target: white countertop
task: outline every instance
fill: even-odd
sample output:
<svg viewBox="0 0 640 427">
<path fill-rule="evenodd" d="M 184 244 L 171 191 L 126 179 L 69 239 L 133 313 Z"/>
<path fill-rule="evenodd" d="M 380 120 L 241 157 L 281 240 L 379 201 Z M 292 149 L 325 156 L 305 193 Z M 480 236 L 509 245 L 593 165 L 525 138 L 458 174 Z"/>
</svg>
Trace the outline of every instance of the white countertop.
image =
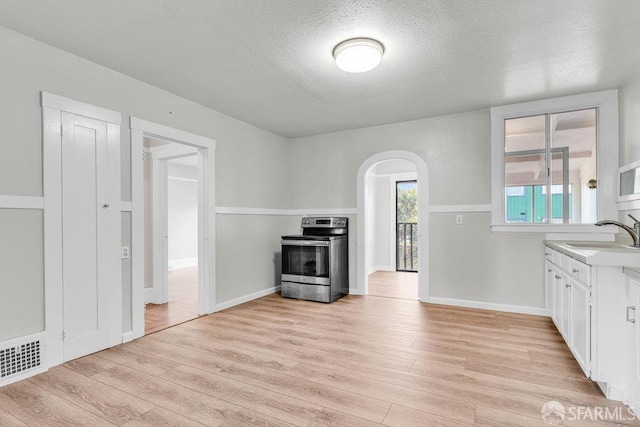
<svg viewBox="0 0 640 427">
<path fill-rule="evenodd" d="M 640 248 L 635 248 L 627 246 L 614 242 L 580 242 L 564 241 L 544 240 L 545 245 L 581 262 L 591 265 L 602 265 L 628 267 L 633 270 L 637 270 L 640 275 Z"/>
<path fill-rule="evenodd" d="M 631 276 L 637 278 L 635 279 L 640 279 L 640 268 L 638 267 L 633 268 L 629 267 L 624 267 L 623 269 L 624 273 Z"/>
</svg>

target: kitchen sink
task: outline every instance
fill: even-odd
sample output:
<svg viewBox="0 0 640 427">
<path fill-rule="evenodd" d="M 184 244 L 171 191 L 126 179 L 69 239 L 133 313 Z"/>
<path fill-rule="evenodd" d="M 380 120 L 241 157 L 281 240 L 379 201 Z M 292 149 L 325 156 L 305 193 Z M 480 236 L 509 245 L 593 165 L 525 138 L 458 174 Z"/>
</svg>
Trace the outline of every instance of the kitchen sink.
<svg viewBox="0 0 640 427">
<path fill-rule="evenodd" d="M 609 249 L 624 249 L 622 250 L 631 249 L 639 249 L 632 246 L 625 245 L 615 242 L 567 242 L 566 245 L 572 247 L 580 248 Z"/>
</svg>

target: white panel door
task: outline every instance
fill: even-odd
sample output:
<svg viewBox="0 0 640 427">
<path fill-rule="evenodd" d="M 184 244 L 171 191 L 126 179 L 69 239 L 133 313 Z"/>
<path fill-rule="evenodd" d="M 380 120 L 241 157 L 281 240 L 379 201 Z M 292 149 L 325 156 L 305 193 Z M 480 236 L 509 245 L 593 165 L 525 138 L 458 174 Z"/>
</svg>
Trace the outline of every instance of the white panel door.
<svg viewBox="0 0 640 427">
<path fill-rule="evenodd" d="M 590 298 L 591 292 L 585 285 L 574 279 L 570 279 L 570 308 L 571 318 L 569 324 L 570 331 L 569 332 L 569 346 L 583 371 L 587 377 L 590 377 L 591 347 L 591 315 Z"/>
<path fill-rule="evenodd" d="M 119 172 L 119 164 L 115 165 L 109 151 L 107 123 L 68 113 L 62 113 L 63 130 L 61 156 L 62 184 L 63 277 L 64 331 L 64 360 L 70 360 L 117 344 L 119 332 L 113 327 L 120 324 L 112 318 L 120 313 L 120 269 L 117 242 L 113 234 L 119 236 L 119 201 L 110 196 L 109 177 Z"/>
<path fill-rule="evenodd" d="M 555 312 L 555 294 L 554 283 L 556 274 L 551 263 L 549 261 L 545 261 L 545 305 L 550 315 L 553 319 Z"/>
</svg>

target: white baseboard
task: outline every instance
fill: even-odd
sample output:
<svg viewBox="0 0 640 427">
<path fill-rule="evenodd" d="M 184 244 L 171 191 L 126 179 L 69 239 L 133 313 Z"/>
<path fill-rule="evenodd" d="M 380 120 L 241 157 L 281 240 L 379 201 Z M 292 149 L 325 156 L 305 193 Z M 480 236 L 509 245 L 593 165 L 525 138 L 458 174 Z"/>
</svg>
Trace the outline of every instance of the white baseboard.
<svg viewBox="0 0 640 427">
<path fill-rule="evenodd" d="M 129 332 L 123 333 L 122 338 L 122 342 L 123 344 L 134 340 L 136 338 L 133 332 L 131 331 Z"/>
<path fill-rule="evenodd" d="M 144 291 L 144 303 L 147 304 L 151 303 L 152 304 L 157 304 L 159 300 L 157 290 L 156 288 L 146 288 L 145 286 Z"/>
<path fill-rule="evenodd" d="M 168 263 L 168 269 L 171 270 L 180 269 L 184 268 L 197 267 L 198 265 L 198 260 L 197 256 L 192 258 L 179 259 L 173 260 L 169 260 Z"/>
<path fill-rule="evenodd" d="M 361 292 L 356 288 L 350 288 L 349 290 L 349 294 L 352 295 L 365 295 Z"/>
<path fill-rule="evenodd" d="M 215 309 L 216 312 L 250 301 L 261 297 L 275 293 L 280 291 L 281 286 L 279 285 L 260 291 L 241 297 L 225 302 L 218 304 L 216 304 Z"/>
<path fill-rule="evenodd" d="M 475 301 L 445 298 L 435 297 L 430 297 L 426 302 L 434 304 L 457 306 L 462 307 L 484 309 L 498 311 L 514 313 L 526 314 L 550 317 L 547 309 L 535 307 L 500 304 Z"/>
<path fill-rule="evenodd" d="M 370 267 L 369 270 L 368 274 L 371 274 L 377 271 L 396 271 L 394 267 L 390 266 L 373 266 L 375 267 Z"/>
</svg>

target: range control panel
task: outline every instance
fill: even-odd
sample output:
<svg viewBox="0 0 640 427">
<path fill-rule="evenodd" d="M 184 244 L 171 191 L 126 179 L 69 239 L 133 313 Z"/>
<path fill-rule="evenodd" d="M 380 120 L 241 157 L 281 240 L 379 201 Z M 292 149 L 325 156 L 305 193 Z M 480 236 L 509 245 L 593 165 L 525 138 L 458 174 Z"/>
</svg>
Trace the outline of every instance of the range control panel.
<svg viewBox="0 0 640 427">
<path fill-rule="evenodd" d="M 307 228 L 312 227 L 316 228 L 320 227 L 325 228 L 346 228 L 348 223 L 348 218 L 342 217 L 308 217 L 302 219 L 302 228 Z"/>
</svg>

